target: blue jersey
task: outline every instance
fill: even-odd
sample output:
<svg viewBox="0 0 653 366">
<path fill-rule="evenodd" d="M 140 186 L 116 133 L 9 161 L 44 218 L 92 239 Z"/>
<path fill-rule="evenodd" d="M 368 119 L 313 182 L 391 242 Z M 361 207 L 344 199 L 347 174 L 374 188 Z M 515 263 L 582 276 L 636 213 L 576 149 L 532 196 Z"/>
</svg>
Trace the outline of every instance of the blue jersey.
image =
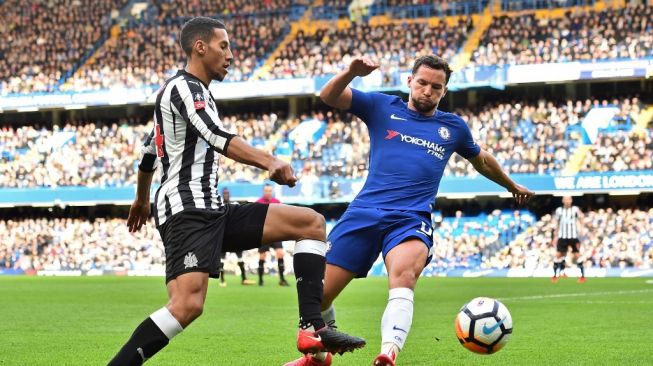
<svg viewBox="0 0 653 366">
<path fill-rule="evenodd" d="M 434 200 L 447 163 L 454 151 L 467 159 L 477 156 L 480 152 L 480 148 L 474 141 L 467 125 L 459 116 L 437 110 L 433 116 L 424 116 L 408 108 L 407 104 L 399 97 L 378 93 L 367 93 L 352 89 L 352 103 L 350 112 L 359 117 L 367 125 L 370 136 L 370 156 L 368 177 L 361 191 L 350 205 L 356 207 L 362 207 L 431 212 L 430 205 Z"/>
</svg>

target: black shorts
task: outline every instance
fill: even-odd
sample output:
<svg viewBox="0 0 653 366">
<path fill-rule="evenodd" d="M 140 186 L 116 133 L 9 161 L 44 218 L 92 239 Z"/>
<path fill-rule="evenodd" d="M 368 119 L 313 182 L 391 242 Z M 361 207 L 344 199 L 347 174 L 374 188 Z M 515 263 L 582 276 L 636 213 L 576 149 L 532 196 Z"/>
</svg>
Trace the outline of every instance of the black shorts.
<svg viewBox="0 0 653 366">
<path fill-rule="evenodd" d="M 274 242 L 272 243 L 259 246 L 258 252 L 261 253 L 265 253 L 267 252 L 272 248 L 276 250 L 277 249 L 283 249 L 283 247 L 282 242 Z"/>
<path fill-rule="evenodd" d="M 261 243 L 264 224 L 269 204 L 253 203 L 239 205 L 228 204 L 217 210 L 189 209 L 174 215 L 158 228 L 162 238 L 166 255 L 166 283 L 182 274 L 190 272 L 207 272 L 211 278 L 219 278 L 220 257 L 223 251 L 235 252 L 257 248 Z"/>
<path fill-rule="evenodd" d="M 580 243 L 578 239 L 564 239 L 560 238 L 557 242 L 557 251 L 562 253 L 566 253 L 568 249 L 568 247 L 571 247 L 572 253 L 579 253 Z"/>
</svg>

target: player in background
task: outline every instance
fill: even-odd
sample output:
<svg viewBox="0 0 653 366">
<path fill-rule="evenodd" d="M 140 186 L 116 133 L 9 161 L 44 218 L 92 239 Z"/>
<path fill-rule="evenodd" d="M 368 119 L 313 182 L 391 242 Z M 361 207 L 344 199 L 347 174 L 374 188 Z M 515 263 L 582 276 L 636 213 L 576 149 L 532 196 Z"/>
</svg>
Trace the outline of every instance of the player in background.
<svg viewBox="0 0 653 366">
<path fill-rule="evenodd" d="M 264 286 L 264 281 L 265 263 L 267 255 L 272 247 L 275 251 L 278 266 L 279 278 L 279 286 L 289 286 L 289 284 L 284 277 L 285 267 L 284 258 L 285 254 L 282 243 L 283 242 L 274 242 L 270 244 L 260 246 L 258 250 L 259 254 L 258 271 L 259 283 L 258 281 L 259 286 Z M 263 196 L 259 198 L 256 202 L 266 204 L 277 204 L 281 203 L 273 194 L 273 187 L 269 184 L 265 184 L 263 188 Z"/>
<path fill-rule="evenodd" d="M 236 251 L 235 253 L 237 256 L 238 261 L 237 263 L 240 269 L 241 273 L 241 285 L 254 285 L 255 282 L 247 278 L 243 257 L 243 251 Z M 226 287 L 227 285 L 224 274 L 224 262 L 226 258 L 226 252 L 223 252 L 221 257 L 220 266 L 220 287 Z M 222 190 L 222 199 L 224 204 L 238 204 L 237 200 L 233 202 L 230 199 L 230 190 L 225 186 Z"/>
<path fill-rule="evenodd" d="M 185 23 L 179 36 L 181 46 L 187 56 L 186 67 L 167 81 L 156 95 L 154 129 L 146 139 L 138 173 L 136 198 L 132 204 L 127 222 L 130 232 L 138 231 L 150 216 L 150 187 L 157 160 L 162 164 L 162 179 L 154 200 L 154 217 L 164 245 L 166 257 L 166 284 L 169 300 L 167 304 L 143 320 L 109 364 L 113 366 L 141 365 L 158 352 L 202 314 L 210 277 L 217 278 L 221 252 L 252 249 L 266 243 L 284 240 L 297 240 L 293 262 L 297 277 L 300 323 L 296 348 L 305 353 L 325 348 L 338 353 L 364 346 L 364 340 L 347 335 L 325 325 L 320 313 L 327 246 L 324 218 L 311 209 L 279 204 L 269 205 L 254 203 L 239 205 L 223 204 L 215 188 L 218 183 L 218 153 L 236 161 L 267 170 L 272 181 L 294 187 L 296 180 L 290 165 L 261 150 L 253 148 L 245 140 L 226 131 L 219 118 L 215 101 L 208 88 L 212 80 L 222 81 L 233 59 L 228 34 L 223 23 L 212 18 L 196 17 Z"/>
<path fill-rule="evenodd" d="M 554 232 L 554 245 L 556 248 L 556 254 L 554 260 L 554 275 L 551 282 L 556 283 L 566 267 L 565 258 L 570 247 L 574 258 L 574 259 L 581 273 L 581 277 L 577 280 L 580 284 L 586 282 L 583 263 L 580 257 L 580 243 L 579 239 L 581 223 L 583 217 L 583 213 L 577 206 L 573 206 L 573 201 L 571 196 L 563 196 L 562 201 L 563 205 L 555 210 L 554 218 L 556 226 Z"/>
<path fill-rule="evenodd" d="M 389 297 L 381 322 L 382 342 L 380 353 L 372 363 L 376 366 L 395 365 L 397 355 L 403 347 L 412 323 L 415 283 L 432 255 L 432 241 L 431 204 L 434 200 L 447 163 L 454 151 L 469 160 L 478 172 L 507 189 L 521 206 L 534 194 L 526 188 L 512 181 L 503 171 L 493 156 L 479 147 L 474 141 L 467 125 L 459 116 L 438 110 L 438 104 L 447 91 L 447 83 L 452 72 L 446 61 L 433 55 L 417 58 L 407 82 L 410 91 L 408 104 L 399 97 L 378 93 L 365 93 L 347 86 L 357 76 L 366 76 L 380 66 L 366 57 L 355 58 L 348 67 L 330 80 L 321 91 L 320 97 L 327 105 L 353 113 L 367 125 L 370 136 L 370 159 L 368 176 L 364 186 L 330 233 L 329 238 L 331 248 L 327 254 L 327 264 L 322 312 L 325 322 L 335 325 L 335 310 L 332 304 L 334 300 L 353 278 L 364 278 L 381 252 L 388 273 Z M 331 354 L 323 352 L 290 362 L 285 366 L 330 365 Z"/>
</svg>

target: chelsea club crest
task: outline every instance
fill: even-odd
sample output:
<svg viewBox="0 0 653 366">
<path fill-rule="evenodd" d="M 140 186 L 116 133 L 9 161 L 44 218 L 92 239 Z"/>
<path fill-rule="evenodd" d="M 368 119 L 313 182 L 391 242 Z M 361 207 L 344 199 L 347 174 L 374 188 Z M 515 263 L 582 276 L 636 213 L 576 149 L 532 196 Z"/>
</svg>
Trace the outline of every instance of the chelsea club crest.
<svg viewBox="0 0 653 366">
<path fill-rule="evenodd" d="M 443 140 L 447 140 L 451 137 L 450 132 L 446 127 L 440 127 L 438 130 L 438 132 L 441 138 L 445 139 Z"/>
</svg>

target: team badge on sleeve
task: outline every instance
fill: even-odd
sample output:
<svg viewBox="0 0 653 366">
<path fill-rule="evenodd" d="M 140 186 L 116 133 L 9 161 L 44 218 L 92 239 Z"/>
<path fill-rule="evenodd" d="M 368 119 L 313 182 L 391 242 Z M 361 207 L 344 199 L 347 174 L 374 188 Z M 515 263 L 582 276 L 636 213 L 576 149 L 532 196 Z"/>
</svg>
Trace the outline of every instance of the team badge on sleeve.
<svg viewBox="0 0 653 366">
<path fill-rule="evenodd" d="M 155 142 L 157 157 L 161 158 L 162 157 L 164 156 L 163 146 L 164 138 L 162 134 L 161 133 L 160 125 L 159 124 L 155 124 Z"/>
<path fill-rule="evenodd" d="M 440 127 L 438 130 L 439 135 L 445 140 L 447 140 L 451 137 L 450 132 L 446 127 Z"/>
<path fill-rule="evenodd" d="M 195 92 L 197 93 L 193 93 L 194 105 L 194 106 L 196 110 L 200 110 L 204 109 L 206 104 L 205 101 L 204 94 L 200 92 Z"/>
</svg>

